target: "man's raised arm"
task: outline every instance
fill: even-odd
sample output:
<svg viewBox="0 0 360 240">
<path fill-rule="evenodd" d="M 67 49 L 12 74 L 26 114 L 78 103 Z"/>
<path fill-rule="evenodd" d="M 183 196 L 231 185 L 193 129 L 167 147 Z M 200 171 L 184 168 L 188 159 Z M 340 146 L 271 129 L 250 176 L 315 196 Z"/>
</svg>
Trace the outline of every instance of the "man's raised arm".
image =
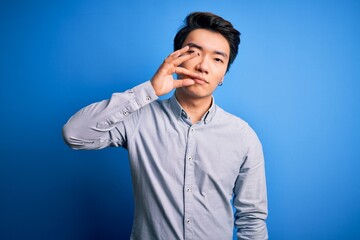
<svg viewBox="0 0 360 240">
<path fill-rule="evenodd" d="M 156 72 L 151 80 L 135 87 L 122 93 L 114 93 L 110 99 L 95 103 L 83 108 L 69 119 L 63 128 L 63 137 L 65 142 L 73 149 L 99 149 L 111 146 L 123 146 L 126 142 L 125 130 L 122 121 L 131 116 L 134 118 L 133 113 L 137 112 L 142 107 L 157 99 L 158 97 L 166 94 L 175 88 L 192 85 L 195 81 L 191 78 L 202 78 L 199 75 L 179 66 L 184 62 L 197 56 L 195 53 L 190 53 L 188 45 L 174 52 L 167 57 Z M 188 77 L 180 80 L 175 80 L 172 74 L 179 74 Z"/>
</svg>

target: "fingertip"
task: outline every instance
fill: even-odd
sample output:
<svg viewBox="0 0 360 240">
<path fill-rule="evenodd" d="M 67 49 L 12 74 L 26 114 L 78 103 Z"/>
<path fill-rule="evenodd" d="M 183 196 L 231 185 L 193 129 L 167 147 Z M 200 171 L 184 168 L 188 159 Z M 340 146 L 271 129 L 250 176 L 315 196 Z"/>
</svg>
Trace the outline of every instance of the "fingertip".
<svg viewBox="0 0 360 240">
<path fill-rule="evenodd" d="M 188 80 L 184 80 L 184 85 L 186 86 L 190 86 L 195 84 L 195 81 L 191 79 L 186 79 Z"/>
<path fill-rule="evenodd" d="M 185 46 L 181 49 L 186 50 L 190 47 L 187 45 Z"/>
<path fill-rule="evenodd" d="M 190 86 L 195 84 L 195 81 L 191 79 L 184 79 L 180 80 L 175 80 L 174 85 L 175 88 Z"/>
</svg>

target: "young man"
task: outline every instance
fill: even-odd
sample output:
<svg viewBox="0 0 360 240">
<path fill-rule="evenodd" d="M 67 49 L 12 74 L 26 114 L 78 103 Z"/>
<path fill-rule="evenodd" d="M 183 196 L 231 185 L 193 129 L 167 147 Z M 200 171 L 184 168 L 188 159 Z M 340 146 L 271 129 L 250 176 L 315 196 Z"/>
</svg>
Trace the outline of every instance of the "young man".
<svg viewBox="0 0 360 240">
<path fill-rule="evenodd" d="M 110 146 L 121 146 L 127 149 L 129 153 L 135 203 L 134 219 L 131 240 L 154 239 L 205 239 L 209 240 L 232 239 L 234 226 L 237 227 L 237 239 L 267 239 L 267 230 L 265 220 L 267 216 L 267 198 L 263 155 L 261 145 L 256 135 L 246 122 L 237 117 L 226 112 L 216 105 L 212 95 L 217 86 L 223 83 L 225 74 L 236 57 L 241 34 L 227 21 L 211 13 L 195 12 L 186 17 L 185 26 L 175 35 L 174 44 L 175 51 L 166 58 L 151 80 L 137 86 L 123 93 L 114 93 L 110 99 L 89 105 L 74 115 L 63 128 L 64 139 L 73 149 L 99 149 Z M 169 100 L 157 100 L 159 96 L 169 93 L 172 89 L 176 89 L 174 94 Z M 173 78 L 173 74 L 177 74 L 177 80 Z"/>
</svg>

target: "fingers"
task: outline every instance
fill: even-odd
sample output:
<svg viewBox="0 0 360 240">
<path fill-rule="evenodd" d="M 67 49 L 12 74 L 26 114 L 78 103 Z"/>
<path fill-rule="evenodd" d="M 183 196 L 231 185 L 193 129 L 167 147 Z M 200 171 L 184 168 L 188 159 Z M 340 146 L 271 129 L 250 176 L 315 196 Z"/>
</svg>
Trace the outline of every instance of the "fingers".
<svg viewBox="0 0 360 240">
<path fill-rule="evenodd" d="M 188 52 L 186 53 L 185 53 L 180 56 L 175 60 L 173 61 L 173 65 L 176 66 L 178 66 L 182 64 L 182 63 L 187 61 L 198 56 L 195 52 L 190 53 Z"/>
<path fill-rule="evenodd" d="M 168 56 L 165 60 L 165 62 L 174 66 L 175 67 L 179 66 L 181 64 L 186 61 L 191 59 L 197 56 L 197 54 L 193 52 L 192 53 L 188 52 L 189 48 L 189 46 L 186 46 L 174 52 Z"/>
<path fill-rule="evenodd" d="M 175 73 L 179 75 L 185 75 L 191 78 L 194 78 L 202 80 L 206 82 L 208 82 L 207 80 L 200 75 L 196 73 L 189 71 L 189 70 L 182 67 L 176 67 L 175 69 Z"/>
<path fill-rule="evenodd" d="M 175 59 L 179 57 L 180 55 L 185 53 L 189 50 L 189 46 L 187 44 L 186 46 L 178 50 L 177 50 L 170 54 L 168 58 L 170 58 L 170 57 Z"/>
<path fill-rule="evenodd" d="M 174 86 L 173 84 L 174 88 L 176 88 L 190 86 L 196 83 L 195 82 L 195 81 L 191 79 L 182 79 L 180 80 L 174 80 Z"/>
</svg>

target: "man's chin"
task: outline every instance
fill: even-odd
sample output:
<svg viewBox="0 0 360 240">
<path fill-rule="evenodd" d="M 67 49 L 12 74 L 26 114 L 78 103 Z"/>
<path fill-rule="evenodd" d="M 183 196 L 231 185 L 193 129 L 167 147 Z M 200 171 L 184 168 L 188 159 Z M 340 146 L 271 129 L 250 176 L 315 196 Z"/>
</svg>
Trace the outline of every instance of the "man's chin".
<svg viewBox="0 0 360 240">
<path fill-rule="evenodd" d="M 194 83 L 196 84 L 188 86 L 185 87 L 182 87 L 182 89 L 178 88 L 179 89 L 175 90 L 181 92 L 181 95 L 186 96 L 192 98 L 202 98 L 206 97 L 210 95 L 207 91 L 204 90 L 204 86 L 199 84 Z"/>
</svg>

